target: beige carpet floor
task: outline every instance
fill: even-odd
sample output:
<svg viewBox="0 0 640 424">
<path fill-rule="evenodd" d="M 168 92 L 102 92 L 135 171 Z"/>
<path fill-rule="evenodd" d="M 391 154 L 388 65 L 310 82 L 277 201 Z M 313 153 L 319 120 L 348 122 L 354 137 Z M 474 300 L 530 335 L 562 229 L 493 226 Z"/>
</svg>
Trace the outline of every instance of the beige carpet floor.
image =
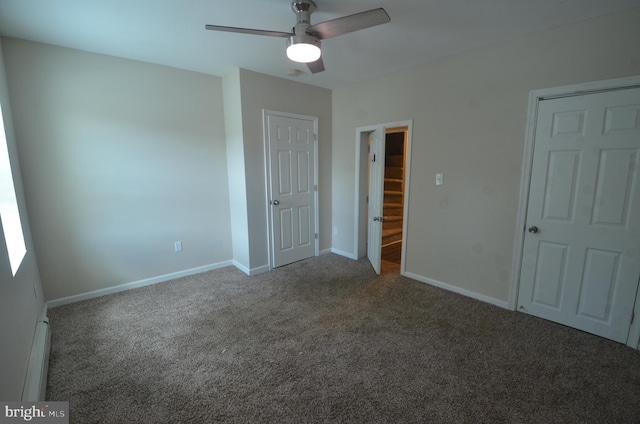
<svg viewBox="0 0 640 424">
<path fill-rule="evenodd" d="M 47 396 L 49 400 L 69 401 L 71 423 L 552 423 L 640 423 L 640 353 L 620 344 L 521 313 L 509 311 L 399 276 L 393 268 L 377 277 L 366 261 L 353 261 L 330 253 L 250 278 L 232 267 L 56 308 L 49 311 L 52 339 Z"/>
</svg>

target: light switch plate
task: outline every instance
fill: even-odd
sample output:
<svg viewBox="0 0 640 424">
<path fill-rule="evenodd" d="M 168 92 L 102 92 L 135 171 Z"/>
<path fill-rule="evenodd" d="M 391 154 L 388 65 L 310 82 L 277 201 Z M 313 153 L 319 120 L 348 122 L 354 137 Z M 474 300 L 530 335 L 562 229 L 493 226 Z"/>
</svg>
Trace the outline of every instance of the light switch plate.
<svg viewBox="0 0 640 424">
<path fill-rule="evenodd" d="M 436 185 L 438 186 L 443 185 L 443 174 L 441 173 L 437 173 L 436 176 Z"/>
</svg>

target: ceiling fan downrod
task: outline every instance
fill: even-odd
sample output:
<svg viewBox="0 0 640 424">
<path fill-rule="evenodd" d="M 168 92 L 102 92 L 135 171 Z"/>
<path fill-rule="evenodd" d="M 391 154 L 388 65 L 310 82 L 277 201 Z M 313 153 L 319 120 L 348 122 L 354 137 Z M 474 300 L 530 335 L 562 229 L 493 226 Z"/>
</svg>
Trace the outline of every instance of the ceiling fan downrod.
<svg viewBox="0 0 640 424">
<path fill-rule="evenodd" d="M 297 18 L 297 22 L 296 26 L 301 23 L 305 23 L 310 27 L 310 16 L 317 8 L 316 4 L 311 0 L 293 0 L 291 6 L 291 7 Z"/>
</svg>

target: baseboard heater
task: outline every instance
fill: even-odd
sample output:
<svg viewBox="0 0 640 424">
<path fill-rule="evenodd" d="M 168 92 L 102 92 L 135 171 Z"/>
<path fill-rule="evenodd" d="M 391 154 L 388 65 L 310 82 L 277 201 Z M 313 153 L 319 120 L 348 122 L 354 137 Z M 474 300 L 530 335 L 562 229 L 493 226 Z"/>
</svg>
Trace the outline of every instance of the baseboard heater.
<svg viewBox="0 0 640 424">
<path fill-rule="evenodd" d="M 45 318 L 37 322 L 33 341 L 30 356 L 22 397 L 22 401 L 44 401 L 46 394 L 47 375 L 51 340 L 48 318 Z"/>
</svg>

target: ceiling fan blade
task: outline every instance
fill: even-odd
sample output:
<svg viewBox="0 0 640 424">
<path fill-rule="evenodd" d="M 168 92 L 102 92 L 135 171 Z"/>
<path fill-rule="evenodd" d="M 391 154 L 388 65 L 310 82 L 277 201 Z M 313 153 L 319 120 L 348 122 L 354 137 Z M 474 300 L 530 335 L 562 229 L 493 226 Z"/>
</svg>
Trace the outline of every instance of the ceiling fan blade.
<svg viewBox="0 0 640 424">
<path fill-rule="evenodd" d="M 325 69 L 322 57 L 319 58 L 319 59 L 314 62 L 311 62 L 307 63 L 307 65 L 312 74 L 318 73 L 324 71 Z"/>
<path fill-rule="evenodd" d="M 283 32 L 275 31 L 263 30 L 243 28 L 222 26 L 214 25 L 205 25 L 206 30 L 211 30 L 229 32 L 248 34 L 257 35 L 277 37 L 287 38 L 295 34 L 292 33 Z"/>
<path fill-rule="evenodd" d="M 386 11 L 382 8 L 375 9 L 346 16 L 312 25 L 307 30 L 307 32 L 314 35 L 320 39 L 326 39 L 389 22 L 390 18 Z"/>
</svg>

